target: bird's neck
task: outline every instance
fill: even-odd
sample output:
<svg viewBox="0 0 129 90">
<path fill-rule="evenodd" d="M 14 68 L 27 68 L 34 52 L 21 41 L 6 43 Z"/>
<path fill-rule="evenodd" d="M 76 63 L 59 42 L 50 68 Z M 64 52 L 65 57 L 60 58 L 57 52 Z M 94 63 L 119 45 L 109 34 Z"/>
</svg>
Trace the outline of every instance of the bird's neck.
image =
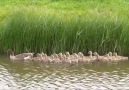
<svg viewBox="0 0 129 90">
<path fill-rule="evenodd" d="M 99 59 L 99 55 L 97 54 L 95 55 L 97 60 Z"/>
<path fill-rule="evenodd" d="M 92 58 L 92 54 L 90 54 L 91 59 Z"/>
</svg>

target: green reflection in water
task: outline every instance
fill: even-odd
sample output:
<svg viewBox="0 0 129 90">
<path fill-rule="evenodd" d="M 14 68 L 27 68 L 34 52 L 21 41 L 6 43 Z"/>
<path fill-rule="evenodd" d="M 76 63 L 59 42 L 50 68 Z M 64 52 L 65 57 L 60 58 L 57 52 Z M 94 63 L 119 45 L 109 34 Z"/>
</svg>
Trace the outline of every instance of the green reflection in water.
<svg viewBox="0 0 129 90">
<path fill-rule="evenodd" d="M 125 73 L 129 73 L 129 61 L 113 62 L 107 62 L 103 63 L 101 62 L 97 62 L 90 64 L 83 64 L 81 63 L 77 64 L 73 64 L 69 65 L 71 64 L 66 65 L 65 63 L 65 65 L 61 64 L 45 64 L 38 62 L 40 63 L 30 62 L 26 62 L 26 63 L 22 61 L 13 62 L 9 60 L 9 58 L 3 55 L 2 57 L 1 55 L 0 61 L 0 65 L 4 66 L 10 73 L 17 73 L 23 75 L 27 73 L 44 73 L 48 74 L 57 72 L 59 75 L 59 72 L 65 74 L 69 74 L 67 73 L 72 74 L 72 73 L 77 74 L 83 74 L 87 72 L 89 73 L 92 72 L 96 72 L 100 73 L 107 72 L 111 72 L 115 71 L 119 73 L 123 72 L 124 71 Z"/>
</svg>

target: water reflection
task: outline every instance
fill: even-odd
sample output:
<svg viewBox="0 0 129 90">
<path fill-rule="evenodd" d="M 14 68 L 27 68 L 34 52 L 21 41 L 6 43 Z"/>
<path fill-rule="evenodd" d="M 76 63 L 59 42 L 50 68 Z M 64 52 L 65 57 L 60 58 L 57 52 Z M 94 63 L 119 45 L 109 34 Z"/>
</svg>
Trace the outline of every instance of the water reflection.
<svg viewBox="0 0 129 90">
<path fill-rule="evenodd" d="M 116 90 L 116 89 L 121 90 L 129 89 L 129 82 L 128 84 L 129 78 L 129 61 L 127 61 L 116 63 L 96 63 L 90 64 L 62 65 L 51 65 L 53 64 L 44 65 L 40 63 L 36 63 L 30 62 L 26 63 L 22 62 L 12 62 L 3 56 L 0 61 L 0 90 L 36 90 L 34 89 L 41 90 L 46 89 L 51 90 L 55 89 L 66 90 L 66 89 L 73 90 L 99 90 L 107 90 L 111 89 Z"/>
</svg>

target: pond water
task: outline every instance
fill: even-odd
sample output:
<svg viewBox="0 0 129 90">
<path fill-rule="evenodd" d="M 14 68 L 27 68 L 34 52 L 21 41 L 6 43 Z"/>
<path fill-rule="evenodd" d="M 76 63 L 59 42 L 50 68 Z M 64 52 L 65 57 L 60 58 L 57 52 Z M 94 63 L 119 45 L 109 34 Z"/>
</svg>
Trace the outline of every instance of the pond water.
<svg viewBox="0 0 129 90">
<path fill-rule="evenodd" d="M 26 62 L 14 62 L 10 61 L 7 57 L 3 56 L 1 56 L 0 63 L 0 90 L 44 90 L 129 90 L 129 61 L 118 62 L 112 63 L 102 63 L 98 62 L 90 64 L 83 64 L 65 65 L 55 65 L 49 64 L 45 65 L 40 63 Z"/>
</svg>

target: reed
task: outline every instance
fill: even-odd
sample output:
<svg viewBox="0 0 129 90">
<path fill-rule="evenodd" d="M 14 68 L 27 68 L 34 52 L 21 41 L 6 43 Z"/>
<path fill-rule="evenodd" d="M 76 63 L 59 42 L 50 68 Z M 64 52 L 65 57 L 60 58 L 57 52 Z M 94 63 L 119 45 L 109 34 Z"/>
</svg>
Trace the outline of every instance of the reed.
<svg viewBox="0 0 129 90">
<path fill-rule="evenodd" d="M 128 45 L 129 47 L 129 24 L 128 19 L 129 21 L 128 15 L 125 15 L 126 8 L 122 9 L 118 10 L 118 8 L 115 12 L 110 10 L 111 6 L 106 8 L 110 9 L 108 10 L 99 8 L 98 10 L 92 9 L 89 7 L 83 11 L 84 7 L 84 5 L 88 5 L 88 3 L 93 4 L 93 8 L 97 5 L 97 2 L 100 2 L 100 6 L 102 7 L 104 6 L 101 1 L 102 0 L 98 0 L 95 5 L 93 2 L 95 1 L 89 1 L 85 2 L 82 6 L 80 6 L 79 10 L 75 7 L 71 9 L 75 4 L 81 5 L 77 2 L 79 1 L 74 1 L 73 5 L 72 4 L 62 7 L 59 5 L 55 5 L 60 2 L 62 6 L 64 2 L 59 1 L 55 1 L 51 5 L 52 7 L 56 6 L 56 8 L 60 7 L 64 9 L 52 9 L 48 4 L 47 9 L 43 7 L 43 9 L 38 7 L 27 7 L 27 8 L 23 6 L 17 9 L 16 8 L 4 19 L 4 23 L 1 24 L 0 43 L 0 50 L 5 53 L 7 49 L 12 49 L 18 53 L 21 52 L 28 50 L 32 52 L 42 52 L 42 51 L 48 54 L 55 53 L 64 52 L 69 51 L 70 53 L 82 51 L 85 55 L 89 50 L 96 51 L 101 54 L 103 54 L 110 51 L 114 52 L 115 51 L 123 55 L 128 55 L 129 50 Z M 123 13 L 119 12 L 124 9 Z M 112 4 L 111 1 L 110 4 Z M 109 2 L 104 2 L 107 3 Z M 107 11 L 102 11 L 105 10 Z"/>
</svg>

